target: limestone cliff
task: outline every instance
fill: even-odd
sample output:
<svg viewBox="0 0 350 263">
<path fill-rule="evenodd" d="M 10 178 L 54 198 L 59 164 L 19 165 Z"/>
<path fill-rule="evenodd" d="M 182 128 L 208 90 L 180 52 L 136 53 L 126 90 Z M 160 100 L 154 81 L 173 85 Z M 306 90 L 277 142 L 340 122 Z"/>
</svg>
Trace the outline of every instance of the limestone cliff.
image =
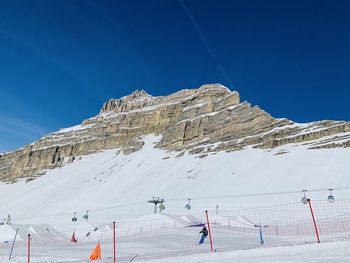
<svg viewBox="0 0 350 263">
<path fill-rule="evenodd" d="M 13 152 L 0 155 L 0 180 L 13 182 L 20 178 L 26 178 L 31 179 L 42 174 L 48 169 L 54 168 L 74 160 L 76 156 L 89 154 L 103 149 L 120 148 L 125 155 L 141 149 L 143 145 L 142 136 L 149 134 L 161 135 L 163 137 L 155 147 L 175 151 L 187 151 L 191 154 L 197 154 L 202 158 L 209 154 L 219 151 L 234 151 L 249 147 L 267 149 L 293 143 L 300 143 L 307 144 L 310 149 L 342 147 L 350 147 L 350 123 L 338 121 L 323 121 L 304 124 L 298 124 L 286 119 L 276 119 L 256 106 L 252 107 L 248 102 L 241 102 L 238 92 L 232 92 L 224 86 L 217 84 L 204 85 L 197 89 L 182 90 L 168 96 L 154 97 L 143 91 L 138 91 L 119 99 L 109 99 L 103 106 L 98 115 L 83 121 L 81 125 L 57 131 L 46 136 L 28 146 Z"/>
</svg>

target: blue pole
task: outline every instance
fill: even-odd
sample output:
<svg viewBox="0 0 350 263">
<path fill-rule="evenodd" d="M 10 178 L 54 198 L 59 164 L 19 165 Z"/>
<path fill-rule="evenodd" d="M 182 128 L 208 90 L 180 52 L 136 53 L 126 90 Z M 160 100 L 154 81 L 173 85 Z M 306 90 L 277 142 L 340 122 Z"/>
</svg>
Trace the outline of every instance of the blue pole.
<svg viewBox="0 0 350 263">
<path fill-rule="evenodd" d="M 262 229 L 261 225 L 259 225 L 260 232 L 259 230 L 260 234 L 260 244 L 263 245 L 264 243 Z"/>
</svg>

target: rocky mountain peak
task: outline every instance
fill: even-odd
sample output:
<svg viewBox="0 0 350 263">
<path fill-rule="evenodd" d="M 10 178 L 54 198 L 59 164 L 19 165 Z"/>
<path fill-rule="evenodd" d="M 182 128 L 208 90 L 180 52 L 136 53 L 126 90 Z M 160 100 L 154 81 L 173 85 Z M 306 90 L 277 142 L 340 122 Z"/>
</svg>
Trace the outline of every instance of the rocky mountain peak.
<svg viewBox="0 0 350 263">
<path fill-rule="evenodd" d="M 213 83 L 215 84 L 204 84 L 198 88 L 199 93 L 200 92 L 203 92 L 213 90 L 224 93 L 229 94 L 227 93 L 231 93 L 231 90 L 225 86 L 221 84 L 217 83 Z M 234 92 L 236 92 L 235 90 Z"/>
<path fill-rule="evenodd" d="M 141 99 L 147 99 L 152 98 L 152 96 L 148 94 L 145 90 L 135 90 L 135 91 L 131 93 L 132 94 L 126 96 L 122 98 L 122 100 L 131 102 L 132 101 L 138 100 Z"/>
<path fill-rule="evenodd" d="M 130 94 L 121 98 L 117 99 L 113 98 L 104 103 L 100 111 L 100 114 L 107 112 L 128 112 L 134 110 L 139 110 L 146 107 L 158 105 L 171 102 L 181 102 L 181 100 L 185 100 L 190 97 L 192 101 L 197 100 L 205 99 L 207 100 L 228 95 L 232 95 L 232 97 L 235 97 L 235 104 L 239 104 L 239 95 L 237 91 L 232 92 L 226 87 L 220 84 L 206 84 L 201 86 L 197 89 L 191 89 L 181 90 L 167 96 L 154 97 L 143 90 L 137 90 Z"/>
<path fill-rule="evenodd" d="M 214 154 L 220 151 L 237 151 L 249 147 L 263 149 L 269 149 L 288 144 L 298 144 L 306 146 L 310 149 L 344 147 L 350 147 L 350 122 L 325 121 L 302 124 L 298 124 L 286 119 L 277 119 L 256 106 L 252 107 L 248 102 L 240 102 L 239 93 L 219 84 L 207 84 L 195 89 L 185 89 L 166 96 L 153 97 L 142 90 L 118 99 L 110 99 L 104 103 L 99 114 L 84 121 L 79 125 L 52 133 L 29 145 L 14 152 L 0 155 L 0 180 L 13 181 L 22 177 L 26 178 L 40 175 L 43 171 L 63 165 L 74 160 L 76 156 L 85 155 L 105 149 L 117 148 L 126 155 L 141 150 L 144 144 L 142 140 L 143 136 L 151 134 L 158 135 L 162 139 L 154 146 L 163 149 L 196 155 L 200 158 L 204 158 L 209 154 Z"/>
<path fill-rule="evenodd" d="M 152 100 L 153 97 L 143 90 L 135 90 L 134 92 L 130 94 L 119 99 L 115 99 L 113 98 L 104 103 L 102 109 L 101 107 L 100 113 L 109 112 L 109 111 L 122 112 L 127 111 L 138 108 L 141 108 L 147 105 L 150 100 Z"/>
</svg>

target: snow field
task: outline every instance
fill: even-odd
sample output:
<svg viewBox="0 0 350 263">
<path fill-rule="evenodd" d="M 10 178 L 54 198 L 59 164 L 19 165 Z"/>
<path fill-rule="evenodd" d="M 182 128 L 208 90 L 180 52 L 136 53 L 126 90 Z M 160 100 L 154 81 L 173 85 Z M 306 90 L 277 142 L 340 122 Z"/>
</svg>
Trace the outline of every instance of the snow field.
<svg viewBox="0 0 350 263">
<path fill-rule="evenodd" d="M 202 159 L 186 154 L 177 158 L 178 153 L 168 152 L 154 148 L 154 144 L 161 138 L 152 136 L 144 138 L 146 143 L 143 149 L 130 155 L 118 154 L 118 150 L 109 150 L 83 157 L 63 167 L 48 171 L 46 175 L 27 183 L 21 181 L 14 184 L 0 183 L 0 217 L 5 217 L 10 214 L 14 223 L 49 224 L 60 230 L 69 229 L 74 210 L 80 220 L 87 209 L 96 224 L 140 217 L 153 212 L 152 204 L 147 203 L 154 195 L 165 199 L 166 213 L 173 214 L 187 213 L 184 207 L 187 202 L 187 198 L 191 198 L 191 214 L 215 209 L 217 204 L 220 210 L 228 210 L 293 202 L 300 201 L 302 189 L 313 189 L 350 186 L 350 180 L 347 175 L 350 168 L 348 160 L 350 149 L 307 150 L 304 146 L 288 146 L 267 151 L 252 149 L 229 153 L 221 152 Z M 300 193 L 262 196 L 243 196 L 249 194 L 296 191 L 300 189 Z M 328 191 L 308 193 L 310 199 L 326 199 Z M 349 190 L 335 190 L 336 199 L 349 197 Z M 279 155 L 273 155 L 281 151 L 287 151 L 290 153 Z"/>
<path fill-rule="evenodd" d="M 169 258 L 155 259 L 146 262 L 150 263 L 175 263 L 179 262 L 194 263 L 230 263 L 234 262 L 247 263 L 327 263 L 333 262 L 340 263 L 346 263 L 350 262 L 350 254 L 349 250 L 350 244 L 349 240 L 342 242 L 337 242 L 316 244 L 312 244 L 296 246 L 276 247 L 260 248 L 245 250 L 241 250 L 226 252 L 202 254 L 184 256 Z"/>
<path fill-rule="evenodd" d="M 291 145 L 270 150 L 248 149 L 237 152 L 221 152 L 202 159 L 192 155 L 167 152 L 153 147 L 160 137 L 148 136 L 144 138 L 146 143 L 143 149 L 130 155 L 123 155 L 116 149 L 76 158 L 74 162 L 63 167 L 48 171 L 46 175 L 27 183 L 21 181 L 14 184 L 0 183 L 0 218 L 11 215 L 13 226 L 0 226 L 0 262 L 7 258 L 15 230 L 19 226 L 19 235 L 14 252 L 15 262 L 26 262 L 26 234 L 32 234 L 33 250 L 33 262 L 86 262 L 97 241 L 101 242 L 103 258 L 108 261 L 112 256 L 112 222 L 116 220 L 118 241 L 117 252 L 119 261 L 150 259 L 185 254 L 207 253 L 210 249 L 208 241 L 202 246 L 196 245 L 200 227 L 188 227 L 204 222 L 204 211 L 209 209 L 212 226 L 214 248 L 219 251 L 252 249 L 260 247 L 259 228 L 255 225 L 261 225 L 264 239 L 264 246 L 286 246 L 316 242 L 313 224 L 308 207 L 300 203 L 301 189 L 327 189 L 323 191 L 307 192 L 307 196 L 311 198 L 320 232 L 321 242 L 330 241 L 349 240 L 350 216 L 349 193 L 350 179 L 347 175 L 350 167 L 348 160 L 350 149 L 340 149 L 307 150 L 305 145 Z M 146 202 L 154 196 L 164 198 L 166 207 L 162 215 L 153 215 L 153 205 Z M 325 201 L 330 187 L 334 188 L 335 201 L 332 205 Z M 73 245 L 70 241 L 73 230 L 77 233 L 78 243 Z M 278 249 L 257 249 L 257 254 L 267 251 L 278 254 Z M 188 212 L 184 207 L 190 197 L 192 209 Z M 73 212 L 77 212 L 78 222 L 72 222 Z M 89 221 L 81 218 L 89 209 Z M 201 255 L 188 258 L 188 262 L 194 262 Z M 247 255 L 247 262 L 259 262 L 251 258 Z M 215 253 L 225 258 L 226 253 Z M 273 193 L 266 195 L 255 195 L 260 193 Z M 215 255 L 204 255 L 210 259 Z M 214 208 L 218 205 L 217 215 Z"/>
</svg>

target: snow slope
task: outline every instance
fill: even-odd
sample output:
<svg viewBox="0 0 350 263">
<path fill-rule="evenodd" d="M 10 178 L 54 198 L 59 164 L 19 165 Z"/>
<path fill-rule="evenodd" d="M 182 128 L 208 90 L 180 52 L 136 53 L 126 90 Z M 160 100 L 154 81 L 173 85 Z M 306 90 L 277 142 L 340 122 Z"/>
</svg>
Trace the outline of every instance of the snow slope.
<svg viewBox="0 0 350 263">
<path fill-rule="evenodd" d="M 170 258 L 164 258 L 160 260 L 151 260 L 147 263 L 175 263 L 179 262 L 194 263 L 229 263 L 233 262 L 248 263 L 327 263 L 331 262 L 338 263 L 346 263 L 350 262 L 350 250 L 349 252 L 350 241 L 338 242 L 318 244 L 313 244 L 298 246 L 277 247 L 267 248 L 262 248 L 247 250 L 243 250 L 228 252 L 194 255 Z"/>
<path fill-rule="evenodd" d="M 253 149 L 251 148 L 231 153 L 221 152 L 201 159 L 194 155 L 185 154 L 179 157 L 177 152 L 168 152 L 152 147 L 161 138 L 152 136 L 144 138 L 146 143 L 143 149 L 130 155 L 123 155 L 116 149 L 78 158 L 74 162 L 63 167 L 48 171 L 46 175 L 27 183 L 23 181 L 12 184 L 0 183 L 0 217 L 11 215 L 13 223 L 53 224 L 57 229 L 69 229 L 74 210 L 80 219 L 88 209 L 91 223 L 103 223 L 134 218 L 153 212 L 153 205 L 146 202 L 154 196 L 165 198 L 166 214 L 186 214 L 184 207 L 187 202 L 187 198 L 191 198 L 192 209 L 191 213 L 214 210 L 217 204 L 220 210 L 226 210 L 299 201 L 301 197 L 301 192 L 279 195 L 247 196 L 239 197 L 239 195 L 296 191 L 304 189 L 327 189 L 331 187 L 340 188 L 334 192 L 336 198 L 349 198 L 349 192 L 338 187 L 350 186 L 350 179 L 348 175 L 350 150 L 345 148 L 312 150 L 308 150 L 302 145 L 290 145 L 269 150 Z M 308 193 L 308 196 L 314 199 L 326 199 L 328 190 L 324 191 Z M 289 152 L 284 154 L 277 153 Z"/>
<path fill-rule="evenodd" d="M 16 262 L 27 262 L 25 256 L 26 251 L 25 238 L 28 233 L 32 234 L 33 240 L 49 242 L 53 251 L 44 249 L 48 244 L 34 243 L 41 256 L 40 260 L 47 257 L 47 262 L 62 256 L 56 245 L 67 254 L 65 261 L 86 258 L 98 239 L 104 238 L 106 243 L 103 247 L 111 248 L 111 237 L 112 221 L 118 221 L 118 233 L 124 242 L 120 247 L 119 255 L 128 260 L 134 256 L 136 251 L 145 258 L 156 254 L 163 255 L 178 255 L 179 250 L 189 253 L 208 252 L 209 244 L 199 248 L 192 240 L 198 235 L 198 228 L 187 228 L 186 224 L 195 224 L 203 222 L 202 213 L 206 210 L 232 210 L 297 202 L 300 204 L 301 189 L 322 189 L 306 193 L 310 198 L 325 200 L 328 194 L 328 188 L 333 187 L 336 200 L 349 198 L 350 177 L 348 178 L 350 149 L 345 148 L 308 150 L 307 145 L 293 144 L 268 150 L 248 148 L 241 151 L 212 154 L 204 158 L 188 154 L 181 155 L 177 152 L 169 152 L 154 148 L 160 137 L 146 136 L 143 149 L 129 155 L 121 154 L 119 149 L 109 150 L 86 156 L 77 157 L 75 161 L 60 168 L 49 170 L 46 175 L 29 182 L 21 181 L 14 184 L 0 183 L 0 218 L 6 218 L 9 213 L 12 219 L 13 226 L 4 225 L 0 226 L 0 245 L 5 246 L 5 250 L 0 250 L 0 261 L 7 256 L 17 225 L 20 229 L 18 239 L 20 245 L 16 250 Z M 232 262 L 323 262 L 318 255 L 328 255 L 336 262 L 347 262 L 349 255 L 346 251 L 347 242 L 341 242 L 280 248 L 268 248 L 243 251 L 239 249 L 260 247 L 255 225 L 240 214 L 211 215 L 211 221 L 218 226 L 214 228 L 216 240 L 215 247 L 225 248 L 225 242 L 229 240 L 230 244 L 226 249 L 238 249 L 235 252 L 197 255 L 180 258 L 162 258 L 159 262 Z M 306 236 L 289 237 L 285 239 L 272 235 L 267 237 L 267 245 L 280 244 L 288 245 L 290 241 L 300 243 Z M 147 202 L 154 196 L 164 198 L 166 207 L 162 214 L 153 215 L 153 205 Z M 74 230 L 79 241 L 79 256 L 70 244 L 70 237 Z M 164 229 L 175 228 L 170 241 L 163 234 Z M 232 232 L 246 227 L 251 228 L 247 233 L 238 232 L 231 237 Z M 184 208 L 190 197 L 192 209 L 189 211 Z M 307 234 L 307 240 L 314 240 L 314 235 L 312 231 Z M 77 223 L 71 221 L 74 211 L 78 219 Z M 83 216 L 88 209 L 89 221 L 84 220 Z M 333 254 L 325 252 L 330 247 Z M 344 207 L 341 202 L 337 202 L 340 208 Z M 343 237 L 335 233 L 338 239 Z M 348 239 L 346 231 L 343 236 Z M 347 218 L 348 214 L 341 218 Z"/>
</svg>

